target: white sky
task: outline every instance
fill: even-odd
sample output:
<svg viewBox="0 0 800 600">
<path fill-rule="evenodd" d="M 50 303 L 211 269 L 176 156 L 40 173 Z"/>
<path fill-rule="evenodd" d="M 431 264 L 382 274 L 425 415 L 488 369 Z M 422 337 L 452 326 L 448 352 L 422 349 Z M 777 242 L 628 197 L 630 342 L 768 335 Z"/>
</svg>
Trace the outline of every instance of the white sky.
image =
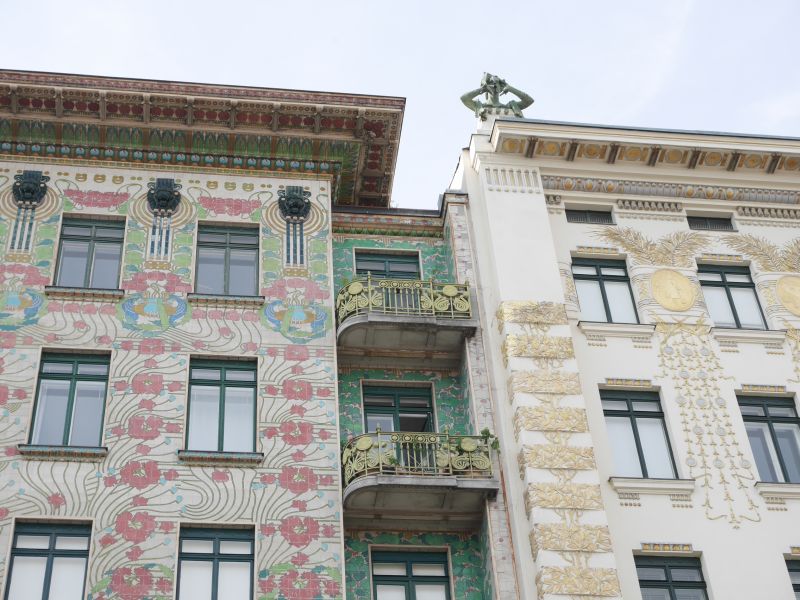
<svg viewBox="0 0 800 600">
<path fill-rule="evenodd" d="M 460 148 L 467 145 L 475 120 L 459 100 L 461 94 L 478 86 L 483 70 L 496 73 L 537 100 L 525 113 L 527 117 L 580 122 L 800 136 L 800 74 L 798 70 L 798 34 L 800 3 L 796 0 L 629 0 L 531 0 L 527 2 L 453 1 L 254 1 L 222 2 L 162 0 L 112 1 L 4 0 L 3 54 L 0 63 L 3 68 L 403 96 L 407 102 L 392 202 L 398 207 L 433 208 L 452 175 Z"/>
</svg>

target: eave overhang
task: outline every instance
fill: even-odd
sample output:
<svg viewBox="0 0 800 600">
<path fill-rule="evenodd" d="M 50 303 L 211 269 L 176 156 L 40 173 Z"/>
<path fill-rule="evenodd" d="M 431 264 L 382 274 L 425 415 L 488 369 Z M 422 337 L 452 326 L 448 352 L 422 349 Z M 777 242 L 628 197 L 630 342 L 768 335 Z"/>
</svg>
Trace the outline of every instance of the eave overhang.
<svg viewBox="0 0 800 600">
<path fill-rule="evenodd" d="M 342 206 L 389 207 L 405 102 L 405 98 L 236 86 L 228 86 L 6 70 L 0 70 L 0 156 L 45 157 L 60 160 L 87 160 L 114 163 L 173 165 L 177 168 L 209 168 L 277 173 L 320 174 L 332 178 L 334 204 Z"/>
</svg>

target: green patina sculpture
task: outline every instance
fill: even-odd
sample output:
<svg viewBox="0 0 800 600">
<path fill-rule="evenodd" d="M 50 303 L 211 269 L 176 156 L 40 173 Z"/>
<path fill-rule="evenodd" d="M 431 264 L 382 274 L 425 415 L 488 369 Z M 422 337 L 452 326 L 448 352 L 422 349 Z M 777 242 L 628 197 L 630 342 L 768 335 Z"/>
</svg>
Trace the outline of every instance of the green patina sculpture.
<svg viewBox="0 0 800 600">
<path fill-rule="evenodd" d="M 504 79 L 489 73 L 484 73 L 480 87 L 462 95 L 461 100 L 464 105 L 474 111 L 476 117 L 484 120 L 491 109 L 507 109 L 512 111 L 515 116 L 523 117 L 522 111 L 534 102 L 532 97 L 508 84 Z M 508 93 L 516 95 L 519 99 L 501 103 L 500 96 Z M 476 98 L 482 94 L 486 95 L 484 102 Z"/>
</svg>

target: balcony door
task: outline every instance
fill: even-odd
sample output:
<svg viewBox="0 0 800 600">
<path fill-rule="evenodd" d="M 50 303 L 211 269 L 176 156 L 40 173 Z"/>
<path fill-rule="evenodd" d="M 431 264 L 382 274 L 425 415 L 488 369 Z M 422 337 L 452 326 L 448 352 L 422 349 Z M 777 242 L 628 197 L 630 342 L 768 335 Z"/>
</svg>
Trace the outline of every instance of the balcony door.
<svg viewBox="0 0 800 600">
<path fill-rule="evenodd" d="M 417 254 L 398 254 L 356 253 L 356 277 L 365 277 L 369 276 L 374 280 L 385 280 L 376 282 L 376 285 L 383 288 L 383 307 L 385 312 L 395 314 L 400 313 L 413 314 L 417 312 L 420 304 L 419 299 L 420 290 L 419 283 L 420 275 L 419 258 Z"/>
<path fill-rule="evenodd" d="M 431 389 L 426 387 L 398 387 L 364 386 L 363 391 L 365 422 L 365 429 L 367 433 L 375 433 L 379 427 L 382 432 L 404 432 L 413 433 L 432 432 L 434 428 Z"/>
</svg>

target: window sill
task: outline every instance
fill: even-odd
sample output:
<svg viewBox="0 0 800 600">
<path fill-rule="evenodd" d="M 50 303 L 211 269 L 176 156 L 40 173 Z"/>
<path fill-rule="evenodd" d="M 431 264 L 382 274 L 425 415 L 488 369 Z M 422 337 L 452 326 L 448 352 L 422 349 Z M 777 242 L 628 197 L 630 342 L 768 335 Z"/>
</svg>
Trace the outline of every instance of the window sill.
<svg viewBox="0 0 800 600">
<path fill-rule="evenodd" d="M 635 343 L 649 345 L 652 340 L 655 329 L 655 325 L 649 324 L 634 324 L 579 321 L 578 327 L 586 337 L 590 343 L 595 342 L 605 343 L 607 338 L 627 338 L 631 340 Z"/>
<path fill-rule="evenodd" d="M 781 348 L 785 342 L 786 336 L 786 330 L 771 330 L 743 329 L 716 327 L 712 327 L 710 331 L 712 335 L 721 346 L 735 346 L 740 343 L 761 344 L 773 348 Z"/>
<path fill-rule="evenodd" d="M 755 483 L 755 488 L 760 495 L 766 499 L 776 499 L 780 500 L 791 499 L 800 500 L 800 483 L 767 482 L 762 481 Z"/>
<path fill-rule="evenodd" d="M 81 288 L 57 286 L 45 286 L 45 293 L 48 297 L 78 300 L 118 300 L 124 297 L 125 293 L 122 289 L 98 288 Z"/>
<path fill-rule="evenodd" d="M 261 307 L 267 299 L 263 296 L 249 296 L 227 295 L 203 294 L 189 293 L 186 298 L 191 304 L 198 305 L 207 305 L 233 307 Z"/>
<path fill-rule="evenodd" d="M 67 446 L 53 445 L 23 444 L 18 444 L 17 448 L 20 454 L 30 459 L 49 460 L 86 461 L 90 462 L 103 460 L 108 455 L 108 447 L 102 447 Z"/>
<path fill-rule="evenodd" d="M 660 479 L 640 478 L 618 477 L 609 477 L 609 483 L 613 489 L 619 493 L 674 496 L 677 495 L 690 496 L 696 487 L 696 481 L 693 479 Z"/>
<path fill-rule="evenodd" d="M 187 450 L 178 450 L 178 459 L 184 463 L 202 465 L 252 466 L 260 465 L 264 458 L 264 453 L 260 452 L 225 452 L 209 451 Z"/>
</svg>

